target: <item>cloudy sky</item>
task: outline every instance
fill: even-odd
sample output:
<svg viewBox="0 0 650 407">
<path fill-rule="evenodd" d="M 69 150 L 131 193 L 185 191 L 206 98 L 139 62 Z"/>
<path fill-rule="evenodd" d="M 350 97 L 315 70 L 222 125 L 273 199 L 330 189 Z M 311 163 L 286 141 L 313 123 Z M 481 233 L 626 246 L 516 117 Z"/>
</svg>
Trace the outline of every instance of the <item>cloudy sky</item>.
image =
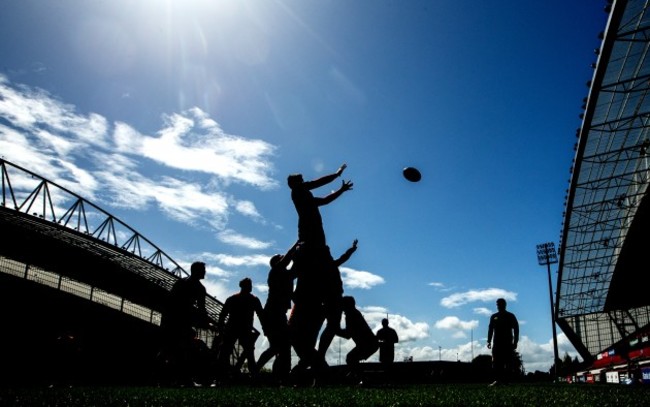
<svg viewBox="0 0 650 407">
<path fill-rule="evenodd" d="M 297 238 L 297 218 L 286 183 L 287 174 L 302 173 L 307 180 L 333 172 L 343 163 L 349 165 L 342 178 L 354 181 L 354 189 L 321 210 L 329 245 L 335 257 L 359 238 L 359 251 L 341 268 L 346 294 L 353 295 L 373 329 L 386 314 L 400 337 L 396 359 L 465 361 L 486 352 L 487 323 L 496 299 L 503 296 L 521 323 L 520 351 L 527 371 L 548 370 L 553 356 L 547 272 L 537 264 L 536 244 L 558 241 L 581 104 L 607 19 L 603 1 L 389 1 L 140 0 L 50 1 L 25 0 L 0 2 L 0 157 L 53 180 L 105 209 L 141 233 L 185 267 L 197 259 L 208 263 L 207 290 L 222 301 L 236 291 L 240 278 L 252 277 L 257 295 L 265 301 L 269 257 L 287 250 Z M 328 359 L 335 364 L 352 344 L 335 338 Z M 419 167 L 423 177 L 419 183 L 408 183 L 400 173 L 405 166 Z M 559 330 L 560 355 L 574 350 Z M 320 197 L 339 187 L 339 180 L 313 192 Z M 262 337 L 256 350 L 265 349 Z"/>
</svg>

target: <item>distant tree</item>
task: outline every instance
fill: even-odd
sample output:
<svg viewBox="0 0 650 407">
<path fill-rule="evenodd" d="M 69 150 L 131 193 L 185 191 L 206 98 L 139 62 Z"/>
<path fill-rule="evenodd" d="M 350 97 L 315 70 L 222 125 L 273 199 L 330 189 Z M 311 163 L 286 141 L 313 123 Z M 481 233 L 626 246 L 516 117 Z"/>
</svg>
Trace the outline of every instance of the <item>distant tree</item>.
<svg viewBox="0 0 650 407">
<path fill-rule="evenodd" d="M 556 361 L 557 365 L 557 372 L 558 376 L 562 377 L 572 375 L 574 374 L 582 368 L 582 363 L 578 360 L 577 356 L 572 359 L 570 355 L 566 352 L 562 359 L 559 359 Z M 550 373 L 553 374 L 554 372 L 555 365 L 553 365 L 550 370 Z"/>
<path fill-rule="evenodd" d="M 528 381 L 539 382 L 545 382 L 550 381 L 552 376 L 547 372 L 542 372 L 538 370 L 534 371 L 536 372 L 529 372 L 525 375 Z"/>
<path fill-rule="evenodd" d="M 484 380 L 486 381 L 492 379 L 492 359 L 491 355 L 485 354 L 481 354 L 472 359 L 472 373 L 476 381 Z"/>
<path fill-rule="evenodd" d="M 550 366 L 549 373 L 552 377 L 555 377 L 556 371 L 558 376 L 563 376 L 563 373 L 561 372 L 563 363 L 561 359 L 558 358 L 554 360 L 554 364 Z M 556 368 L 557 365 L 557 370 Z"/>
<path fill-rule="evenodd" d="M 525 374 L 525 369 L 524 367 L 522 358 L 520 353 L 515 351 L 514 357 L 513 370 L 513 374 L 517 377 L 523 377 Z"/>
<path fill-rule="evenodd" d="M 472 360 L 472 364 L 478 367 L 485 368 L 491 368 L 492 358 L 490 355 L 486 354 L 482 354 L 477 356 Z"/>
</svg>

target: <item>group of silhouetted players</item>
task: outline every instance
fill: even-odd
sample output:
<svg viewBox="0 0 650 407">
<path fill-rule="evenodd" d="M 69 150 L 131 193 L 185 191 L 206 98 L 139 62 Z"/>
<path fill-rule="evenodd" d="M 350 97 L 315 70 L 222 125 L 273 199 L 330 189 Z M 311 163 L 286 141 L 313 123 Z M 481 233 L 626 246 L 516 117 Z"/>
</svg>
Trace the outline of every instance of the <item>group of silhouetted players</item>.
<svg viewBox="0 0 650 407">
<path fill-rule="evenodd" d="M 393 359 L 393 347 L 397 340 L 397 335 L 384 319 L 384 327 L 375 335 L 356 306 L 354 297 L 345 296 L 339 267 L 357 250 L 357 240 L 339 257 L 334 259 L 327 245 L 319 207 L 330 203 L 353 187 L 353 182 L 342 180 L 340 188 L 324 197 L 315 197 L 310 191 L 330 183 L 341 176 L 346 167 L 345 163 L 336 172 L 311 181 L 304 181 L 302 175 L 294 174 L 287 177 L 292 199 L 298 215 L 298 239 L 285 254 L 277 254 L 271 257 L 267 282 L 269 290 L 264 308 L 258 297 L 252 294 L 252 282 L 250 278 L 241 279 L 239 292 L 227 298 L 220 314 L 217 329 L 219 334 L 212 347 L 216 377 L 226 379 L 239 373 L 243 364 L 247 363 L 248 371 L 254 377 L 267 362 L 274 358 L 272 369 L 273 377 L 279 382 L 285 382 L 291 375 L 317 377 L 322 374 L 327 366 L 325 355 L 335 335 L 354 340 L 355 346 L 346 356 L 346 362 L 354 376 L 360 362 L 374 354 L 381 344 L 387 344 L 379 358 L 390 363 Z M 201 311 L 205 309 L 205 289 L 200 281 L 205 275 L 205 264 L 198 262 L 192 265 L 190 277 L 179 281 L 172 290 L 172 300 L 168 311 L 163 315 L 162 328 L 166 332 L 168 355 L 179 355 L 176 360 L 192 361 L 206 352 L 205 346 L 198 346 L 193 327 L 206 325 L 207 319 Z M 253 326 L 256 314 L 270 346 L 255 360 L 254 346 L 259 334 Z M 174 370 L 182 378 L 194 380 L 190 370 L 198 365 L 184 362 L 176 364 Z M 291 351 L 292 347 L 299 361 L 292 368 Z M 341 317 L 345 315 L 345 328 L 341 328 Z M 237 343 L 240 351 L 233 352 Z M 200 315 L 192 319 L 187 315 Z"/>
</svg>

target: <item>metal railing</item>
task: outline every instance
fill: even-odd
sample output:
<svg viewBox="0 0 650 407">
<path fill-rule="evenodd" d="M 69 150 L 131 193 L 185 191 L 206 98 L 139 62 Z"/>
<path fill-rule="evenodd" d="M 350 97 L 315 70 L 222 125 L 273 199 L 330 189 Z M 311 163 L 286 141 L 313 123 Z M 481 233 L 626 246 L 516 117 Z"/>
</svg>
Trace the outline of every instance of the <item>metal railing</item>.
<svg viewBox="0 0 650 407">
<path fill-rule="evenodd" d="M 103 209 L 66 188 L 22 167 L 0 158 L 0 204 L 1 222 L 10 222 L 66 244 L 109 260 L 115 267 L 143 277 L 152 284 L 169 291 L 177 280 L 190 274 L 178 263 L 153 243 L 124 222 Z M 148 313 L 142 307 L 152 311 L 158 317 L 147 317 L 150 322 L 159 324 L 159 311 L 133 302 L 124 296 L 104 289 L 96 283 L 88 284 L 81 275 L 71 279 L 61 270 L 43 270 L 33 265 L 23 263 L 19 266 L 1 266 L 3 272 L 14 274 L 16 267 L 24 273 L 21 277 L 76 295 L 83 296 L 109 307 L 124 310 L 131 309 L 135 313 Z M 223 304 L 214 297 L 206 295 L 206 308 L 210 318 L 217 322 Z"/>
</svg>

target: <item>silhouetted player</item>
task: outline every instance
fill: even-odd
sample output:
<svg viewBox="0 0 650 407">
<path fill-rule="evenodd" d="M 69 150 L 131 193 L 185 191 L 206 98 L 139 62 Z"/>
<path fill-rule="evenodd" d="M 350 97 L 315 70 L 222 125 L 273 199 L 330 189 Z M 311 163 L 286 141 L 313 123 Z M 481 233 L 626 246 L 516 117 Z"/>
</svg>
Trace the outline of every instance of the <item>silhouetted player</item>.
<svg viewBox="0 0 650 407">
<path fill-rule="evenodd" d="M 191 265 L 189 277 L 178 280 L 171 289 L 169 299 L 161 319 L 161 329 L 163 333 L 163 351 L 170 369 L 175 371 L 170 373 L 176 377 L 172 380 L 189 381 L 191 375 L 189 363 L 190 354 L 195 334 L 193 327 L 207 327 L 209 323 L 205 307 L 206 291 L 200 280 L 204 279 L 206 274 L 205 263 L 201 262 L 196 262 Z"/>
<path fill-rule="evenodd" d="M 230 358 L 235 344 L 238 340 L 242 350 L 243 360 L 247 360 L 249 373 L 256 373 L 256 362 L 254 356 L 254 347 L 257 337 L 253 326 L 255 313 L 256 314 L 264 330 L 263 311 L 259 298 L 252 294 L 252 280 L 249 278 L 244 278 L 239 282 L 240 292 L 228 297 L 225 302 L 219 318 L 219 323 L 220 331 L 224 333 L 219 356 L 220 367 L 226 371 L 231 370 Z"/>
<path fill-rule="evenodd" d="M 300 376 L 307 368 L 311 367 L 313 372 L 318 376 L 327 366 L 324 358 L 320 357 L 315 347 L 324 318 L 324 309 L 322 301 L 318 295 L 314 295 L 311 299 L 307 297 L 298 302 L 294 302 L 288 322 L 288 325 L 291 344 L 299 359 L 298 364 L 292 369 L 291 373 Z"/>
<path fill-rule="evenodd" d="M 488 349 L 492 349 L 492 358 L 494 375 L 495 380 L 491 385 L 496 385 L 502 383 L 506 383 L 513 369 L 514 355 L 519 339 L 519 327 L 517 319 L 514 314 L 506 310 L 507 303 L 505 299 L 499 298 L 496 302 L 498 312 L 493 314 L 490 318 L 487 341 L 487 345 Z"/>
<path fill-rule="evenodd" d="M 358 241 L 355 239 L 352 246 L 336 260 L 331 259 L 329 247 L 325 246 L 323 254 L 319 258 L 322 264 L 314 264 L 312 258 L 305 259 L 302 245 L 292 268 L 298 268 L 296 264 L 300 265 L 298 273 L 299 282 L 294 293 L 294 303 L 289 320 L 289 328 L 291 343 L 300 360 L 294 372 L 312 366 L 317 374 L 319 369 L 326 366 L 325 354 L 334 337 L 340 329 L 340 324 L 342 313 L 343 285 L 338 267 L 347 261 L 356 250 Z M 319 333 L 325 320 L 327 324 L 321 335 L 317 351 L 316 346 Z M 305 262 L 312 262 L 313 268 L 304 268 Z M 323 273 L 314 272 L 315 267 L 319 267 Z"/>
<path fill-rule="evenodd" d="M 379 342 L 379 361 L 386 364 L 391 364 L 394 360 L 394 347 L 398 340 L 398 336 L 396 332 L 393 328 L 389 327 L 389 322 L 387 318 L 383 318 L 382 321 L 382 328 L 379 329 L 376 335 Z"/>
<path fill-rule="evenodd" d="M 287 269 L 300 245 L 300 242 L 296 242 L 285 255 L 277 254 L 270 259 L 270 269 L 267 280 L 268 288 L 268 294 L 264 309 L 265 333 L 269 342 L 269 346 L 260 356 L 257 363 L 257 370 L 261 369 L 271 358 L 276 357 L 273 366 L 273 373 L 277 380 L 283 381 L 289 374 L 291 367 L 291 346 L 288 327 L 287 312 L 291 307 L 291 298 L 293 291 L 293 281 L 295 277 L 295 273 Z"/>
<path fill-rule="evenodd" d="M 336 172 L 310 181 L 304 181 L 302 174 L 293 174 L 288 176 L 287 181 L 291 191 L 291 197 L 298 215 L 298 240 L 302 242 L 300 256 L 294 259 L 294 264 L 292 268 L 297 274 L 296 286 L 293 297 L 294 303 L 289 323 L 292 344 L 301 360 L 301 365 L 324 366 L 324 360 L 317 360 L 318 356 L 314 347 L 323 319 L 323 284 L 334 272 L 335 264 L 327 246 L 319 207 L 330 203 L 347 191 L 352 189 L 353 185 L 352 181 L 343 181 L 340 188 L 324 197 L 314 197 L 311 191 L 330 183 L 342 175 L 347 166 L 343 164 Z"/>
<path fill-rule="evenodd" d="M 311 190 L 321 187 L 333 181 L 341 175 L 348 165 L 344 164 L 334 173 L 309 181 L 304 181 L 302 174 L 293 174 L 288 176 L 287 181 L 291 191 L 291 197 L 298 215 L 298 240 L 312 247 L 323 246 L 326 244 L 325 234 L 323 229 L 322 220 L 319 207 L 330 203 L 336 199 L 346 191 L 351 190 L 354 184 L 350 181 L 342 181 L 341 187 L 337 190 L 324 197 L 314 197 Z"/>
<path fill-rule="evenodd" d="M 367 359 L 377 351 L 378 347 L 378 341 L 373 331 L 371 330 L 362 314 L 356 307 L 356 303 L 354 298 L 350 296 L 344 296 L 342 300 L 343 307 L 343 311 L 345 315 L 345 328 L 338 331 L 338 335 L 345 338 L 354 340 L 356 346 L 346 355 L 346 364 L 351 368 L 352 374 L 357 375 L 360 361 Z"/>
<path fill-rule="evenodd" d="M 324 318 L 326 318 L 327 323 L 325 328 L 321 334 L 318 346 L 319 355 L 324 359 L 327 351 L 335 335 L 339 331 L 342 313 L 343 284 L 340 273 L 339 267 L 347 261 L 357 249 L 358 240 L 355 239 L 351 247 L 342 255 L 337 259 L 333 261 L 333 266 L 326 269 L 325 277 L 321 284 L 321 288 L 324 310 Z"/>
</svg>

